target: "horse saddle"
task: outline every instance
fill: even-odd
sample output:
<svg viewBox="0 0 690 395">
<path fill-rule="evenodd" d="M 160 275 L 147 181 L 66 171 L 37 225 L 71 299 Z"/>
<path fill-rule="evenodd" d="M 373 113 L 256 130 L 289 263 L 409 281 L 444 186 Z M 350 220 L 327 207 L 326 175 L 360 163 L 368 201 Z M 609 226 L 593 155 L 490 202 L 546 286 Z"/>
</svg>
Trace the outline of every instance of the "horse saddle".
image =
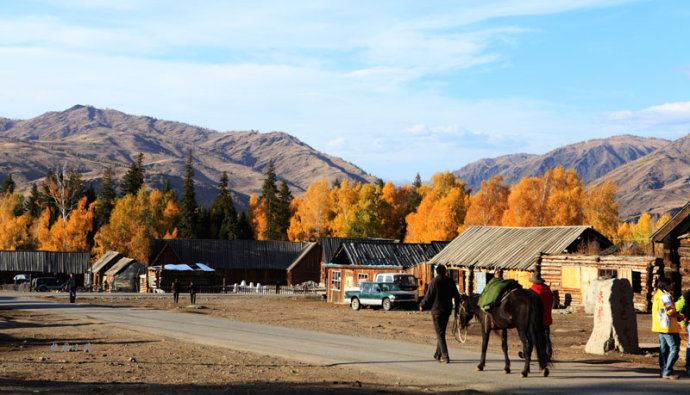
<svg viewBox="0 0 690 395">
<path fill-rule="evenodd" d="M 483 311 L 488 312 L 496 306 L 500 304 L 501 302 L 512 290 L 522 288 L 522 286 L 515 280 L 510 279 L 504 280 L 505 279 L 493 278 L 486 286 L 479 298 L 478 303 L 479 306 Z"/>
</svg>

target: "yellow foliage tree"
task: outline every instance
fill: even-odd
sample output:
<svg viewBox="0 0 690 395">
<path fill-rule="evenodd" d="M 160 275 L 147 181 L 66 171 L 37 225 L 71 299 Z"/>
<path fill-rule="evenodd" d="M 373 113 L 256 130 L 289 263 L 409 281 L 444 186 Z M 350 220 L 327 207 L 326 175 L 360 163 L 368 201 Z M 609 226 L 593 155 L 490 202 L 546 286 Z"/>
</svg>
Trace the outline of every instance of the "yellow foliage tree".
<svg viewBox="0 0 690 395">
<path fill-rule="evenodd" d="M 49 224 L 50 212 L 46 209 L 42 214 L 37 224 L 36 237 L 39 249 L 49 251 L 78 252 L 89 251 L 88 235 L 93 228 L 94 211 L 95 207 L 93 203 L 87 206 L 87 200 L 84 196 L 78 202 L 76 206 L 70 212 L 65 220 L 61 215 L 54 224 L 49 228 Z"/>
<path fill-rule="evenodd" d="M 32 249 L 34 242 L 31 231 L 32 221 L 31 215 L 28 212 L 18 216 L 15 215 L 19 195 L 8 193 L 0 196 L 0 249 L 5 250 Z"/>
<path fill-rule="evenodd" d="M 411 185 L 403 185 L 397 188 L 392 183 L 388 182 L 383 187 L 381 193 L 381 211 L 380 215 L 381 221 L 381 237 L 393 239 L 404 239 L 406 231 L 406 223 L 405 219 L 407 215 L 414 211 L 415 197 L 415 191 Z"/>
<path fill-rule="evenodd" d="M 254 238 L 257 240 L 265 240 L 265 231 L 268 225 L 266 214 L 263 204 L 256 195 L 252 194 L 249 201 L 249 210 L 251 223 L 254 234 Z"/>
<path fill-rule="evenodd" d="M 148 262 L 150 248 L 153 240 L 165 237 L 170 238 L 176 236 L 177 232 L 175 225 L 181 211 L 170 195 L 164 194 L 157 190 L 149 191 L 142 187 L 136 196 L 129 194 L 116 201 L 108 224 L 102 227 L 95 235 L 94 253 L 99 256 L 109 250 L 118 251 L 141 262 Z"/>
<path fill-rule="evenodd" d="M 331 232 L 333 236 L 340 237 L 346 237 L 355 220 L 355 210 L 360 197 L 360 191 L 363 185 L 357 182 L 351 183 L 346 180 L 338 187 L 332 188 L 330 194 L 330 201 L 333 218 L 331 222 Z"/>
<path fill-rule="evenodd" d="M 327 180 L 319 180 L 312 183 L 302 197 L 293 199 L 292 206 L 292 210 L 294 214 L 291 218 L 288 230 L 288 238 L 292 241 L 314 241 L 321 237 L 331 235 L 330 223 L 331 211 L 330 207 L 329 186 Z"/>
<path fill-rule="evenodd" d="M 621 222 L 618 211 L 618 206 L 615 202 L 615 195 L 617 192 L 617 187 L 611 182 L 607 181 L 599 185 L 588 188 L 586 192 L 586 198 L 584 202 L 584 210 L 585 222 L 593 227 L 612 240 L 617 240 L 620 236 L 619 231 L 621 226 Z M 630 231 L 628 226 L 628 230 L 623 229 L 626 232 Z"/>
<path fill-rule="evenodd" d="M 518 182 L 512 189 L 508 198 L 508 207 L 504 212 L 502 222 L 503 226 L 541 226 L 546 225 L 545 210 L 546 198 L 542 179 L 535 177 L 525 177 Z"/>
<path fill-rule="evenodd" d="M 406 242 L 430 242 L 436 240 L 449 240 L 457 236 L 464 221 L 470 201 L 469 193 L 464 182 L 456 178 L 451 172 L 436 173 L 431 179 L 429 186 L 419 188 L 422 195 L 422 200 L 416 212 L 411 213 L 406 217 L 407 229 Z"/>
<path fill-rule="evenodd" d="M 503 215 L 508 206 L 508 197 L 510 193 L 510 189 L 504 184 L 502 176 L 494 176 L 488 180 L 482 181 L 480 191 L 470 198 L 470 205 L 464 222 L 465 226 L 469 225 L 492 226 L 501 225 Z"/>
</svg>

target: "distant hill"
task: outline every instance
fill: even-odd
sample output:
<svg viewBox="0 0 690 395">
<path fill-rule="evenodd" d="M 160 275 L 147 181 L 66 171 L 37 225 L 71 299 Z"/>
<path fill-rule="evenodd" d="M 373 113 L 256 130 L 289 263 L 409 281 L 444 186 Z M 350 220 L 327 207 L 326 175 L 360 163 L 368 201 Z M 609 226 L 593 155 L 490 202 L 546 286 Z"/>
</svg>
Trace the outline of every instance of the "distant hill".
<svg viewBox="0 0 690 395">
<path fill-rule="evenodd" d="M 659 214 L 664 213 L 685 205 L 690 199 L 690 134 L 660 148 L 645 156 L 621 166 L 605 175 L 594 182 L 596 184 L 608 180 L 619 186 L 618 198 L 621 215 L 625 217 L 635 216 L 642 212 L 649 211 Z"/>
<path fill-rule="evenodd" d="M 465 181 L 468 186 L 476 193 L 479 189 L 482 181 L 486 180 L 500 173 L 501 174 L 509 169 L 537 156 L 532 154 L 519 153 L 500 156 L 495 158 L 488 158 L 479 160 L 466 165 L 460 169 L 452 172 L 458 177 Z"/>
<path fill-rule="evenodd" d="M 250 193 L 259 193 L 265 170 L 270 160 L 274 160 L 277 176 L 288 183 L 295 194 L 300 194 L 315 180 L 324 178 L 333 180 L 337 178 L 366 182 L 376 179 L 356 166 L 342 159 L 319 152 L 293 136 L 280 132 L 261 133 L 253 131 L 243 132 L 219 132 L 178 122 L 159 120 L 151 117 L 130 115 L 114 110 L 78 105 L 64 111 L 47 113 L 27 120 L 14 120 L 0 118 L 0 177 L 12 174 L 21 191 L 28 189 L 31 183 L 42 179 L 50 168 L 65 163 L 81 171 L 86 180 L 98 181 L 104 169 L 110 165 L 120 177 L 139 152 L 144 152 L 148 186 L 161 187 L 167 177 L 177 189 L 181 189 L 184 163 L 190 149 L 194 154 L 198 198 L 202 202 L 209 202 L 215 196 L 217 183 L 223 171 L 227 171 L 230 178 L 230 185 L 240 205 L 245 206 Z"/>
</svg>

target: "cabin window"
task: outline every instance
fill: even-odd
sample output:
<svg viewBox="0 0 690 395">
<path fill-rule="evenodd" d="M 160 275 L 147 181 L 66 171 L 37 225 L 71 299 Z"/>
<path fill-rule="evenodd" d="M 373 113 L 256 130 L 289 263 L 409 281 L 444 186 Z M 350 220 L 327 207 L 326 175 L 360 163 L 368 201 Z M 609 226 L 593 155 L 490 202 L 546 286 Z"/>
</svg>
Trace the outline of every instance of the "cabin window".
<svg viewBox="0 0 690 395">
<path fill-rule="evenodd" d="M 368 274 L 364 273 L 359 273 L 358 276 L 358 283 L 364 281 L 368 281 Z"/>
<path fill-rule="evenodd" d="M 617 278 L 618 274 L 616 269 L 599 269 L 598 273 L 598 277 L 601 278 Z"/>
<path fill-rule="evenodd" d="M 340 290 L 341 286 L 341 272 L 339 271 L 333 271 L 331 277 L 331 288 L 335 290 Z"/>
<path fill-rule="evenodd" d="M 642 284 L 641 275 L 642 273 L 638 271 L 632 271 L 632 288 L 634 293 L 642 293 Z"/>
</svg>

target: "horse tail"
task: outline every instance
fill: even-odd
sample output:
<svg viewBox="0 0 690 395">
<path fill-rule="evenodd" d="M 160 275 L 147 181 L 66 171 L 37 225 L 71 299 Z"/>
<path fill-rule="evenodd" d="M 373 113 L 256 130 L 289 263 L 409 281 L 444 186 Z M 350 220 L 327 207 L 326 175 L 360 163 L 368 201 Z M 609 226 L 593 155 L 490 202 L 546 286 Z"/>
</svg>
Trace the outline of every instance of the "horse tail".
<svg viewBox="0 0 690 395">
<path fill-rule="evenodd" d="M 551 365 L 550 357 L 548 351 L 548 340 L 546 337 L 545 329 L 543 321 L 544 307 L 542 302 L 538 295 L 531 291 L 530 303 L 529 324 L 528 335 L 532 343 L 535 347 L 540 368 L 544 369 Z"/>
</svg>

